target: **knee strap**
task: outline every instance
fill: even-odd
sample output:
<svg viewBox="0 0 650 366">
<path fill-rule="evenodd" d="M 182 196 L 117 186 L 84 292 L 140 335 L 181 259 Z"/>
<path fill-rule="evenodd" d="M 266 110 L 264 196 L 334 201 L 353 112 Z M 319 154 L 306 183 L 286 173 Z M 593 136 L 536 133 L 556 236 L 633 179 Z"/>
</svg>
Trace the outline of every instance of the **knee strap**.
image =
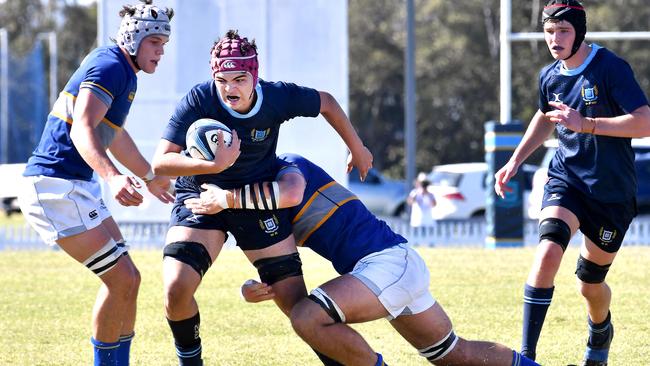
<svg viewBox="0 0 650 366">
<path fill-rule="evenodd" d="M 263 258 L 255 261 L 253 264 L 258 270 L 260 280 L 268 285 L 271 285 L 289 277 L 298 276 L 302 276 L 302 263 L 298 252 L 290 254 L 275 257 Z"/>
<path fill-rule="evenodd" d="M 546 218 L 540 222 L 539 227 L 539 238 L 540 242 L 543 240 L 548 240 L 557 244 L 561 246 L 564 252 L 565 251 L 569 243 L 571 236 L 571 231 L 569 226 L 563 221 L 559 219 L 555 218 Z"/>
<path fill-rule="evenodd" d="M 163 257 L 171 257 L 190 266 L 191 266 L 202 278 L 212 264 L 210 256 L 206 248 L 201 243 L 186 241 L 178 241 L 166 245 L 163 251 Z"/>
<path fill-rule="evenodd" d="M 335 323 L 345 323 L 346 320 L 345 315 L 340 308 L 328 294 L 324 290 L 317 288 L 312 290 L 308 298 L 316 303 L 333 319 Z"/>
<path fill-rule="evenodd" d="M 443 339 L 431 346 L 418 350 L 419 354 L 424 357 L 430 362 L 432 363 L 444 357 L 450 352 L 451 352 L 458 342 L 458 338 L 455 334 L 452 329 Z"/>
<path fill-rule="evenodd" d="M 604 282 L 606 276 L 611 265 L 611 264 L 601 266 L 584 258 L 582 255 L 580 255 L 577 262 L 576 272 L 575 273 L 580 280 L 586 283 L 592 284 L 596 284 Z"/>
<path fill-rule="evenodd" d="M 83 262 L 83 264 L 98 276 L 100 276 L 111 270 L 117 263 L 120 257 L 127 254 L 127 250 L 123 241 L 116 243 L 113 239 L 109 239 L 109 241 L 99 250 Z"/>
</svg>

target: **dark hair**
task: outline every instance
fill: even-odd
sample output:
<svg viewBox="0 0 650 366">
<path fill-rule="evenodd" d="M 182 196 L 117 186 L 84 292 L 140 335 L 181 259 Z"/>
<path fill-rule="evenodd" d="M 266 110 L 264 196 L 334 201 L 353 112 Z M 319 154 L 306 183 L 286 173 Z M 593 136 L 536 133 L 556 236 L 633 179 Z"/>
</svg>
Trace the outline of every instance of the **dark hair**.
<svg viewBox="0 0 650 366">
<path fill-rule="evenodd" d="M 239 42 L 240 50 L 241 55 L 248 55 L 252 49 L 254 53 L 257 53 L 257 46 L 255 40 L 250 41 L 245 37 L 240 37 L 237 30 L 229 29 L 224 37 L 219 39 L 214 42 L 210 50 L 210 54 L 212 54 L 216 47 L 216 55 L 220 54 L 222 49 L 223 40 L 242 40 L 242 42 Z"/>
<path fill-rule="evenodd" d="M 134 15 L 136 10 L 136 6 L 127 4 L 122 6 L 122 8 L 118 13 L 120 17 L 123 17 L 128 14 L 129 16 L 133 16 Z M 171 20 L 174 14 L 174 10 L 171 8 L 165 8 L 164 11 L 167 16 L 171 22 Z M 152 5 L 153 1 L 154 0 L 139 0 L 146 5 Z"/>
</svg>

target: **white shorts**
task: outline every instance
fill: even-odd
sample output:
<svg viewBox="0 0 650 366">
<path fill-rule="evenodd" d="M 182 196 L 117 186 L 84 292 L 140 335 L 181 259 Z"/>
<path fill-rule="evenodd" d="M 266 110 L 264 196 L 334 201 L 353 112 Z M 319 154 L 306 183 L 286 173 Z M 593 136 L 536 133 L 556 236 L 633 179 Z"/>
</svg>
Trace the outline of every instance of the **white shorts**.
<svg viewBox="0 0 650 366">
<path fill-rule="evenodd" d="M 366 256 L 357 262 L 350 274 L 354 276 L 364 283 L 378 298 L 390 315 L 386 318 L 391 320 L 401 315 L 417 314 L 426 310 L 435 304 L 435 300 L 429 292 L 429 280 L 430 274 L 425 263 L 418 253 L 407 245 L 400 244 Z"/>
<path fill-rule="evenodd" d="M 43 176 L 31 176 L 23 178 L 18 199 L 22 213 L 26 219 L 48 245 L 55 245 L 57 240 L 79 234 L 99 226 L 103 221 L 111 216 L 102 199 L 101 188 L 97 181 L 70 180 Z"/>
</svg>

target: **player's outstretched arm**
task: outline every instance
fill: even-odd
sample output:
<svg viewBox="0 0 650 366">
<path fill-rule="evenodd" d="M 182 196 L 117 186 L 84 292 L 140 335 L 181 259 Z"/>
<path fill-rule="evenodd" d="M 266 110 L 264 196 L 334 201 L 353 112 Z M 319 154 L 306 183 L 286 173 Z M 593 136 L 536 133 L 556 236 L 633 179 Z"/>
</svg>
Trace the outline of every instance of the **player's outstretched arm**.
<svg viewBox="0 0 650 366">
<path fill-rule="evenodd" d="M 282 175 L 278 181 L 270 182 L 263 182 L 250 184 L 243 187 L 227 190 L 222 189 L 215 185 L 209 184 L 203 184 L 201 189 L 204 189 L 199 198 L 193 198 L 183 201 L 186 207 L 196 214 L 215 214 L 225 209 L 260 209 L 264 210 L 273 209 L 281 209 L 296 206 L 302 202 L 306 184 L 303 175 L 297 172 L 290 172 Z"/>
<path fill-rule="evenodd" d="M 371 153 L 364 144 L 356 132 L 350 120 L 334 97 L 327 92 L 319 91 L 321 103 L 321 107 L 320 112 L 330 125 L 334 128 L 344 141 L 351 153 L 348 159 L 348 174 L 354 165 L 359 171 L 360 177 L 363 182 L 373 163 L 373 157 Z"/>
</svg>

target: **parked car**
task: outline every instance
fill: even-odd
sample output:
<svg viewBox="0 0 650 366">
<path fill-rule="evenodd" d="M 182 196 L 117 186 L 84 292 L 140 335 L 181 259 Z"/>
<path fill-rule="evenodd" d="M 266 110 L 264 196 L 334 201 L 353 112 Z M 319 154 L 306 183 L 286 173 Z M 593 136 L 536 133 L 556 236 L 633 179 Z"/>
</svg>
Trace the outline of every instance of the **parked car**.
<svg viewBox="0 0 650 366">
<path fill-rule="evenodd" d="M 636 139 L 632 139 L 632 145 L 635 155 L 635 165 L 637 173 L 638 186 L 637 197 L 637 206 L 640 214 L 650 214 L 650 138 L 640 138 Z M 532 180 L 532 189 L 528 199 L 528 216 L 533 219 L 539 218 L 544 190 L 544 186 L 548 178 L 547 172 L 550 163 L 558 147 L 558 139 L 549 139 L 543 144 L 547 149 L 539 168 L 535 173 Z"/>
<path fill-rule="evenodd" d="M 406 217 L 407 213 L 406 207 L 407 187 L 404 181 L 399 181 L 386 178 L 378 171 L 374 169 L 370 169 L 364 181 L 360 182 L 359 173 L 355 167 L 348 176 L 348 187 L 366 206 L 371 212 L 378 216 L 393 216 Z"/>
<path fill-rule="evenodd" d="M 433 209 L 433 215 L 435 219 L 460 219 L 484 217 L 486 209 L 486 201 L 487 189 L 493 189 L 493 187 L 487 187 L 487 164 L 483 162 L 475 162 L 471 163 L 464 163 L 440 165 L 434 167 L 428 177 L 431 184 L 429 189 L 433 194 L 438 204 Z M 522 169 L 525 175 L 525 182 L 523 202 L 527 202 L 531 188 L 532 176 L 537 169 L 535 165 L 523 164 Z"/>
</svg>

